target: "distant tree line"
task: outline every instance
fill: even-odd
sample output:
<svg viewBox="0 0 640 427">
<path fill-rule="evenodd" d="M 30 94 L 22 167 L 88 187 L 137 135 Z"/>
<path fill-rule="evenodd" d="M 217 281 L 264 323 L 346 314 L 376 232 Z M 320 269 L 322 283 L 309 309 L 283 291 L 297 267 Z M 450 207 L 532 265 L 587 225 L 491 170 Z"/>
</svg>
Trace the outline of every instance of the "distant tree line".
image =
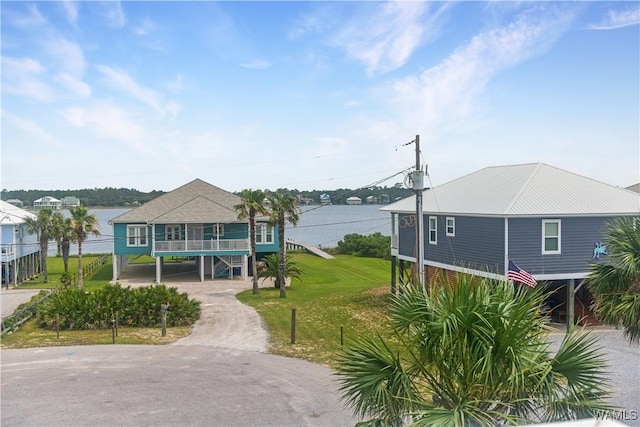
<svg viewBox="0 0 640 427">
<path fill-rule="evenodd" d="M 1 193 L 1 200 L 17 199 L 22 201 L 24 207 L 32 207 L 34 201 L 45 196 L 49 196 L 59 199 L 69 196 L 77 197 L 83 206 L 134 206 L 145 203 L 165 193 L 161 191 L 142 192 L 135 189 L 106 187 L 101 188 L 74 190 L 11 190 L 3 189 Z M 361 198 L 363 204 L 367 203 L 367 198 L 371 196 L 374 198 L 374 203 L 379 204 L 389 203 L 412 195 L 413 191 L 404 187 L 400 182 L 391 187 L 372 187 L 355 189 L 317 190 L 305 191 L 294 189 L 280 188 L 272 192 L 280 194 L 290 194 L 297 198 L 299 204 L 320 204 L 320 195 L 329 194 L 332 204 L 346 204 L 346 199 L 353 196 Z"/>
<path fill-rule="evenodd" d="M 3 189 L 1 193 L 2 200 L 6 201 L 12 199 L 17 199 L 22 201 L 24 207 L 28 207 L 33 206 L 33 202 L 45 196 L 49 196 L 59 199 L 66 197 L 73 196 L 79 199 L 82 205 L 87 206 L 130 206 L 145 203 L 165 193 L 161 191 L 142 192 L 135 189 L 105 187 L 107 188 L 101 188 L 74 190 L 19 190 L 11 191 Z"/>
<path fill-rule="evenodd" d="M 301 204 L 305 204 L 305 199 L 311 204 L 319 204 L 321 194 L 329 194 L 332 204 L 345 204 L 348 197 L 357 197 L 361 199 L 363 204 L 367 203 L 367 198 L 371 196 L 375 199 L 374 203 L 379 204 L 391 203 L 399 199 L 405 198 L 414 194 L 413 190 L 407 189 L 402 183 L 398 183 L 391 187 L 386 186 L 382 187 L 378 186 L 372 187 L 353 189 L 348 189 L 342 188 L 334 190 L 319 190 L 303 191 L 295 189 L 280 188 L 274 191 L 277 193 L 288 193 L 298 198 Z"/>
</svg>

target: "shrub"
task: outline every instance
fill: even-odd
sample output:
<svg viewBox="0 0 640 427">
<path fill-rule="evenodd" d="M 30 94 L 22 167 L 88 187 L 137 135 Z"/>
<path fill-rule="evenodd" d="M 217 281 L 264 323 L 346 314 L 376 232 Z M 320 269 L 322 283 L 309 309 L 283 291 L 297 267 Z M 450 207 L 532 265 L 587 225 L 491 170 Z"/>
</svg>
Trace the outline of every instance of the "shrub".
<svg viewBox="0 0 640 427">
<path fill-rule="evenodd" d="M 167 326 L 171 327 L 180 326 L 186 326 L 192 324 L 199 318 L 200 310 L 200 303 L 195 300 L 189 300 L 186 293 L 178 293 L 177 288 L 168 288 L 163 285 L 135 288 L 123 288 L 118 284 L 110 285 L 90 293 L 76 288 L 68 288 L 58 292 L 41 305 L 38 310 L 38 324 L 43 328 L 54 329 L 58 320 L 60 329 L 78 330 L 107 328 L 111 327 L 111 320 L 117 316 L 119 325 L 133 327 L 159 327 L 161 323 L 161 305 L 168 303 L 170 308 L 167 314 Z"/>
<path fill-rule="evenodd" d="M 338 252 L 342 254 L 352 255 L 362 257 L 370 257 L 386 259 L 390 259 L 390 237 L 385 236 L 378 232 L 366 236 L 358 234 L 346 234 L 343 239 L 338 242 Z"/>
</svg>

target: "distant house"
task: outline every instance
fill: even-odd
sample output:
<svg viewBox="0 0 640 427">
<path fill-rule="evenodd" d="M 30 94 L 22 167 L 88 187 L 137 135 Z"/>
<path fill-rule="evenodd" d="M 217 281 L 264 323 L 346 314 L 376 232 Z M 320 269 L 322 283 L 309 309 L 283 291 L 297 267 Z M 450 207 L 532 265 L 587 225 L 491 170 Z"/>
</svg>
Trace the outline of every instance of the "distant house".
<svg viewBox="0 0 640 427">
<path fill-rule="evenodd" d="M 320 195 L 319 199 L 321 204 L 324 205 L 332 204 L 331 203 L 331 199 L 329 194 L 323 193 L 325 194 Z"/>
<path fill-rule="evenodd" d="M 559 289 L 571 281 L 583 281 L 589 276 L 589 263 L 600 258 L 606 261 L 606 250 L 600 246 L 605 237 L 605 225 L 615 218 L 640 215 L 640 194 L 603 183 L 541 163 L 486 168 L 423 192 L 424 262 L 428 277 L 439 272 L 449 273 L 462 272 L 479 276 L 505 280 L 510 260 L 540 281 L 545 281 L 551 289 Z M 403 268 L 403 262 L 416 263 L 416 204 L 414 195 L 381 208 L 392 215 L 392 253 L 394 270 Z M 576 309 L 588 307 L 590 301 L 585 288 L 578 285 L 581 290 L 576 295 Z M 562 297 L 560 303 L 566 302 L 566 297 Z"/>
<path fill-rule="evenodd" d="M 362 204 L 362 199 L 358 197 L 354 196 L 350 197 L 349 196 L 346 200 L 346 203 L 350 205 L 358 205 Z"/>
<path fill-rule="evenodd" d="M 375 204 L 379 201 L 378 200 L 376 196 L 368 196 L 366 199 L 366 203 L 369 204 Z"/>
<path fill-rule="evenodd" d="M 73 207 L 77 207 L 81 205 L 80 201 L 77 197 L 73 196 L 66 196 L 62 198 L 60 202 L 62 207 L 72 208 Z"/>
<path fill-rule="evenodd" d="M 38 238 L 36 234 L 27 232 L 26 218 L 37 218 L 34 214 L 6 202 L 0 200 L 0 216 L 1 238 L 0 252 L 1 270 L 1 282 L 4 287 L 10 284 L 17 285 L 41 272 Z"/>
<path fill-rule="evenodd" d="M 57 199 L 50 196 L 45 196 L 38 199 L 33 202 L 33 207 L 36 209 L 44 209 L 59 210 L 61 206 L 61 201 Z"/>
<path fill-rule="evenodd" d="M 113 281 L 117 280 L 128 263 L 128 256 L 146 254 L 156 258 L 156 282 L 161 283 L 163 263 L 166 258 L 187 258 L 195 261 L 193 272 L 203 281 L 207 278 L 232 278 L 238 276 L 245 278 L 249 275 L 248 269 L 250 254 L 249 232 L 248 219 L 239 222 L 234 206 L 241 203 L 240 197 L 201 180 L 197 179 L 110 220 L 114 231 L 113 268 Z M 277 229 L 269 225 L 266 217 L 256 218 L 258 258 L 278 251 L 278 236 Z"/>
</svg>

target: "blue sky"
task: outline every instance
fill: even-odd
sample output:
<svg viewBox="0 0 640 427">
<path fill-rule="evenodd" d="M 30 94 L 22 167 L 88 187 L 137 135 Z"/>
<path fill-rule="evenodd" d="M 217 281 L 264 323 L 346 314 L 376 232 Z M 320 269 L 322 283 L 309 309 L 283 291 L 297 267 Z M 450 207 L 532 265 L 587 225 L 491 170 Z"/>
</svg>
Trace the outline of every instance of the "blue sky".
<svg viewBox="0 0 640 427">
<path fill-rule="evenodd" d="M 333 189 L 362 187 L 415 165 L 414 145 L 403 145 L 421 135 L 422 163 L 428 164 L 429 185 L 438 185 L 487 166 L 543 162 L 621 187 L 640 182 L 640 7 L 638 2 L 339 2 L 1 2 L 2 87 L 2 189 L 67 189 L 117 187 L 168 191 L 198 177 L 232 192 L 247 188 Z M 402 179 L 396 177 L 382 184 L 390 186 Z"/>
</svg>

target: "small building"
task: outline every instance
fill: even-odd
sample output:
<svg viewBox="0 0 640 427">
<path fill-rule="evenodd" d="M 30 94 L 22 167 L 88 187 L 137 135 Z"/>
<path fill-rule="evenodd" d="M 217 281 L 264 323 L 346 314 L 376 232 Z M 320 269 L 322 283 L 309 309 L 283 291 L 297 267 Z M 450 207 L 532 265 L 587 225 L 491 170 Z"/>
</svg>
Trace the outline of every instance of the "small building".
<svg viewBox="0 0 640 427">
<path fill-rule="evenodd" d="M 366 203 L 369 204 L 376 204 L 378 201 L 376 196 L 368 196 L 366 199 Z"/>
<path fill-rule="evenodd" d="M 349 205 L 358 205 L 362 204 L 362 199 L 358 197 L 354 196 L 350 197 L 349 196 L 346 200 L 346 203 Z"/>
<path fill-rule="evenodd" d="M 41 272 L 38 236 L 34 233 L 29 233 L 26 223 L 27 218 L 35 219 L 36 215 L 4 201 L 0 201 L 0 217 L 1 239 L 0 251 L 1 273 L 1 284 L 6 287 L 10 284 L 17 285 Z"/>
<path fill-rule="evenodd" d="M 61 199 L 61 206 L 67 208 L 77 207 L 81 205 L 80 201 L 77 197 L 73 196 L 66 196 Z"/>
<path fill-rule="evenodd" d="M 40 209 L 44 209 L 59 210 L 61 206 L 61 201 L 53 197 L 49 196 L 45 196 L 38 199 L 33 202 L 33 206 L 36 210 Z"/>
<path fill-rule="evenodd" d="M 320 195 L 319 199 L 321 204 L 323 205 L 327 205 L 331 204 L 331 199 L 329 194 L 323 193 L 325 194 Z"/>
</svg>

